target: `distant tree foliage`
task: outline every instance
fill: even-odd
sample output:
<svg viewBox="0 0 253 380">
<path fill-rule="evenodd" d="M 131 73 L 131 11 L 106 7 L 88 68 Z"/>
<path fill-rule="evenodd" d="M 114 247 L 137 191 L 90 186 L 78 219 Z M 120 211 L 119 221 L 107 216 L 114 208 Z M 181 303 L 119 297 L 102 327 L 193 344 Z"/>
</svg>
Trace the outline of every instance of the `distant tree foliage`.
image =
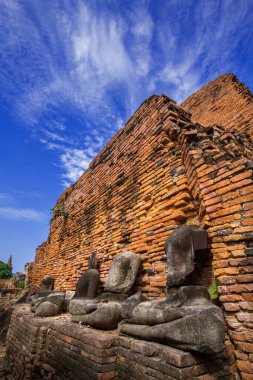
<svg viewBox="0 0 253 380">
<path fill-rule="evenodd" d="M 5 262 L 0 261 L 0 279 L 7 279 L 12 277 L 12 273 L 11 269 L 8 264 L 4 263 Z"/>
</svg>

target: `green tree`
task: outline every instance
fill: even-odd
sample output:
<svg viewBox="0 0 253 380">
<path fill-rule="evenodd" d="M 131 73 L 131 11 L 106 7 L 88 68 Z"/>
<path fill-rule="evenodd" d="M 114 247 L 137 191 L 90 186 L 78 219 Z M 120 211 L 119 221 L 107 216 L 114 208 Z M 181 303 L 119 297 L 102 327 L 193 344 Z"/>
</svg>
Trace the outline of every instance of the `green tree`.
<svg viewBox="0 0 253 380">
<path fill-rule="evenodd" d="M 5 262 L 0 261 L 0 279 L 7 279 L 12 277 L 12 271 L 8 264 L 4 263 Z"/>
</svg>

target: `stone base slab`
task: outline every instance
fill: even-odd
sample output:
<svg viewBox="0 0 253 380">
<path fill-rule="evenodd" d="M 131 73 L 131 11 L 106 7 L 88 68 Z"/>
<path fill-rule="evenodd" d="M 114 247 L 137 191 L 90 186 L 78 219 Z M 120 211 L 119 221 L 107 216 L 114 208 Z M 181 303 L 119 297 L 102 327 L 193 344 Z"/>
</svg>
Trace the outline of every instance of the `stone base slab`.
<svg viewBox="0 0 253 380">
<path fill-rule="evenodd" d="M 156 343 L 139 340 L 124 336 L 119 336 L 117 331 L 105 332 L 86 327 L 70 322 L 70 314 L 64 314 L 54 317 L 43 318 L 35 317 L 31 314 L 27 305 L 19 305 L 14 308 L 7 339 L 7 348 L 6 353 L 12 380 L 29 379 L 49 379 L 66 380 L 71 379 L 75 380 L 90 379 L 102 380 L 123 379 L 128 380 L 183 379 L 200 379 L 204 380 L 221 379 L 232 379 L 225 355 L 206 356 L 193 354 Z"/>
</svg>

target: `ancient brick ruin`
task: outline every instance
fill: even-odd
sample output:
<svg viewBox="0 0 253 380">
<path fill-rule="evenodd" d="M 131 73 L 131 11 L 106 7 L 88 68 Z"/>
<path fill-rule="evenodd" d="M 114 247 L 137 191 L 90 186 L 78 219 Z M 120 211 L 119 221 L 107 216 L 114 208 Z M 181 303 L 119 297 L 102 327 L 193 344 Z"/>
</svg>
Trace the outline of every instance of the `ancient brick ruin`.
<svg viewBox="0 0 253 380">
<path fill-rule="evenodd" d="M 166 95 L 152 96 L 145 101 L 126 124 L 97 156 L 83 175 L 61 195 L 56 204 L 51 222 L 49 237 L 37 250 L 35 261 L 28 268 L 28 282 L 32 289 L 38 289 L 41 279 L 47 275 L 54 276 L 56 290 L 74 290 L 79 277 L 88 267 L 88 260 L 93 252 L 100 263 L 101 289 L 104 286 L 112 259 L 125 249 L 141 255 L 141 265 L 134 291 L 139 291 L 151 298 L 160 298 L 164 296 L 167 267 L 164 252 L 164 242 L 176 227 L 186 224 L 197 224 L 208 231 L 210 247 L 205 256 L 199 258 L 200 270 L 194 282 L 208 287 L 215 278 L 218 284 L 219 298 L 227 326 L 227 364 L 231 374 L 239 373 L 243 379 L 250 379 L 253 371 L 252 315 L 253 305 L 253 149 L 248 134 L 252 135 L 253 111 L 253 95 L 231 74 L 221 76 L 187 99 L 180 107 Z M 133 369 L 133 379 L 183 378 L 191 366 L 198 367 L 192 358 L 185 367 L 189 367 L 187 371 L 165 373 L 154 364 L 149 366 L 147 357 L 153 357 L 141 347 L 142 367 Z M 124 338 L 116 338 L 117 354 L 112 360 L 108 350 L 108 362 L 99 357 L 99 365 L 115 360 L 115 366 L 107 371 L 110 375 L 96 377 L 103 379 L 126 378 L 127 358 L 123 351 L 131 348 L 125 346 Z M 75 352 L 85 352 L 76 341 L 88 344 L 78 336 L 68 336 L 67 329 L 50 327 L 45 334 L 53 334 L 48 339 L 62 339 L 68 353 L 73 354 L 73 363 L 77 360 Z M 191 378 L 225 378 L 227 371 L 216 361 L 213 370 L 203 364 L 200 371 L 193 374 Z M 21 322 L 30 335 L 43 330 L 43 326 L 39 329 L 17 311 L 10 338 L 22 335 L 18 320 L 25 319 Z M 53 365 L 49 359 L 41 359 L 40 353 L 35 351 L 42 369 L 53 376 Z M 14 349 L 9 344 L 9 355 L 15 355 L 17 350 L 12 340 Z M 96 348 L 89 348 L 90 355 L 97 356 Z M 169 362 L 172 352 L 164 353 Z M 144 346 L 153 347 L 154 343 Z M 43 347 L 43 338 L 39 338 Z M 61 329 L 63 338 L 59 336 Z M 147 368 L 154 368 L 148 372 Z"/>
<path fill-rule="evenodd" d="M 235 75 L 231 74 L 223 74 L 206 85 L 183 102 L 182 107 L 190 111 L 192 115 L 192 120 L 200 123 L 206 126 L 216 124 L 222 125 L 228 129 L 235 129 L 240 132 L 247 132 L 252 138 L 253 134 L 252 126 L 253 116 L 253 96 L 249 89 L 237 79 Z"/>
</svg>

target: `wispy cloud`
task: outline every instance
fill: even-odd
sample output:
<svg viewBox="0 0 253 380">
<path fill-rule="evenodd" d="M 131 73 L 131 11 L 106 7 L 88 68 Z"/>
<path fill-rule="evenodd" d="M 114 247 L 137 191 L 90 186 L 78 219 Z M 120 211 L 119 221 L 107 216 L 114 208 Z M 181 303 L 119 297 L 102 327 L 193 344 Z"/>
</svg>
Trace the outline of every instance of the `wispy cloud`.
<svg viewBox="0 0 253 380">
<path fill-rule="evenodd" d="M 132 16 L 133 23 L 130 29 L 132 36 L 132 44 L 133 53 L 136 57 L 136 69 L 137 76 L 143 77 L 145 78 L 149 73 L 152 66 L 152 55 L 151 44 L 153 36 L 154 28 L 154 23 L 151 15 L 148 10 L 148 8 L 136 3 L 136 7 L 135 12 Z"/>
<path fill-rule="evenodd" d="M 36 221 L 38 222 L 45 221 L 47 217 L 44 213 L 38 210 L 32 208 L 22 207 L 16 206 L 21 200 L 37 198 L 41 196 L 40 192 L 32 191 L 28 191 L 30 192 L 19 190 L 15 190 L 12 194 L 4 193 L 0 193 L 0 220 L 17 220 Z"/>
<path fill-rule="evenodd" d="M 5 55 L 5 64 L 1 67 L 0 78 L 6 77 L 6 67 L 13 72 L 12 82 L 5 82 L 6 92 L 15 108 L 15 114 L 29 125 L 34 126 L 33 133 L 37 134 L 41 143 L 50 150 L 58 152 L 59 162 L 63 168 L 64 184 L 74 181 L 87 166 L 89 162 L 118 129 L 123 124 L 122 118 L 126 109 L 132 101 L 135 90 L 133 85 L 139 77 L 147 73 L 148 49 L 145 44 L 152 34 L 150 27 L 152 23 L 151 18 L 148 14 L 146 19 L 139 11 L 142 21 L 139 25 L 136 18 L 132 20 L 132 34 L 137 42 L 132 55 L 128 53 L 125 39 L 129 27 L 121 15 L 113 15 L 101 6 L 100 9 L 79 1 L 73 10 L 67 2 L 63 2 L 61 7 L 57 7 L 57 16 L 42 5 L 31 7 L 36 16 L 34 20 L 29 14 L 28 8 L 17 2 L 2 0 L 4 27 L 0 29 L 4 43 L 1 50 L 12 52 Z M 79 132 L 67 128 L 66 121 L 59 117 L 60 112 L 74 113 L 79 120 Z M 123 109 L 119 112 L 115 110 L 114 99 L 122 85 L 127 96 L 121 99 Z M 18 71 L 13 65 L 19 51 L 21 66 Z M 87 148 L 87 143 L 90 150 L 90 143 L 94 144 L 92 154 Z M 58 110 L 65 105 L 63 112 Z M 80 128 L 84 124 L 83 132 Z"/>
<path fill-rule="evenodd" d="M 10 112 L 25 125 L 29 126 L 31 131 L 46 148 L 54 152 L 57 165 L 62 165 L 64 186 L 74 181 L 87 168 L 90 161 L 109 139 L 123 126 L 124 122 L 143 100 L 153 92 L 158 93 L 165 92 L 180 102 L 204 83 L 225 71 L 236 71 L 240 66 L 237 50 L 243 48 L 244 41 L 252 40 L 253 6 L 251 2 L 244 0 L 237 2 L 232 0 L 202 1 L 187 0 L 165 2 L 139 1 L 120 2 L 116 1 L 50 1 L 20 2 L 13 0 L 0 0 L 1 11 L 0 18 L 0 48 L 2 63 L 0 67 L 1 95 L 11 108 Z"/>
<path fill-rule="evenodd" d="M 75 107 L 82 114 L 87 112 L 90 116 L 99 106 L 103 114 L 109 111 L 108 104 L 104 98 L 108 89 L 120 83 L 131 88 L 131 80 L 136 76 L 136 65 L 128 53 L 124 41 L 126 30 L 123 19 L 114 17 L 106 10 L 97 11 L 95 7 L 77 1 L 74 10 L 66 1 L 56 7 L 58 12 L 57 16 L 43 5 L 37 6 L 29 4 L 36 15 L 35 19 L 31 18 L 27 8 L 16 2 L 2 0 L 3 10 L 3 15 L 6 19 L 1 30 L 3 38 L 4 31 L 8 38 L 3 39 L 3 49 L 11 49 L 9 54 L 5 54 L 6 66 L 14 72 L 12 83 L 7 84 L 10 95 L 22 95 L 15 102 L 16 111 L 27 123 L 34 124 L 44 114 L 52 111 L 52 107 L 60 106 L 67 103 L 69 107 Z M 19 50 L 21 65 L 19 70 L 14 67 L 15 63 L 11 61 L 13 55 L 17 56 Z M 7 21 L 11 22 L 12 26 L 7 25 Z M 23 77 L 19 76 L 22 70 Z M 41 30 L 37 26 L 41 24 Z"/>
<path fill-rule="evenodd" d="M 25 208 L 2 207 L 1 207 L 0 208 L 0 219 L 17 220 L 36 221 L 36 222 L 45 221 L 46 217 L 47 216 L 43 213 L 39 211 L 33 209 Z"/>
<path fill-rule="evenodd" d="M 156 72 L 151 81 L 151 87 L 154 89 L 160 86 L 168 86 L 171 90 L 171 95 L 180 103 L 205 83 L 222 73 L 234 71 L 238 70 L 238 56 L 236 52 L 245 39 L 249 37 L 250 26 L 253 21 L 253 15 L 249 16 L 250 9 L 253 9 L 252 4 L 247 1 L 236 2 L 232 0 L 210 2 L 206 1 L 183 1 L 178 8 L 178 1 L 172 1 L 164 11 L 164 15 L 168 14 L 166 10 L 174 16 L 176 23 L 168 23 L 167 28 L 159 31 L 158 36 L 163 52 L 161 58 L 163 62 L 163 66 L 159 72 Z"/>
<path fill-rule="evenodd" d="M 95 155 L 94 149 L 90 148 L 85 150 L 85 153 L 84 150 L 68 148 L 62 155 L 61 153 L 60 159 L 61 163 L 65 169 L 65 174 L 63 175 L 64 185 L 67 186 L 72 183 L 75 182 L 77 178 L 79 178 L 88 167 L 90 162 Z"/>
</svg>

